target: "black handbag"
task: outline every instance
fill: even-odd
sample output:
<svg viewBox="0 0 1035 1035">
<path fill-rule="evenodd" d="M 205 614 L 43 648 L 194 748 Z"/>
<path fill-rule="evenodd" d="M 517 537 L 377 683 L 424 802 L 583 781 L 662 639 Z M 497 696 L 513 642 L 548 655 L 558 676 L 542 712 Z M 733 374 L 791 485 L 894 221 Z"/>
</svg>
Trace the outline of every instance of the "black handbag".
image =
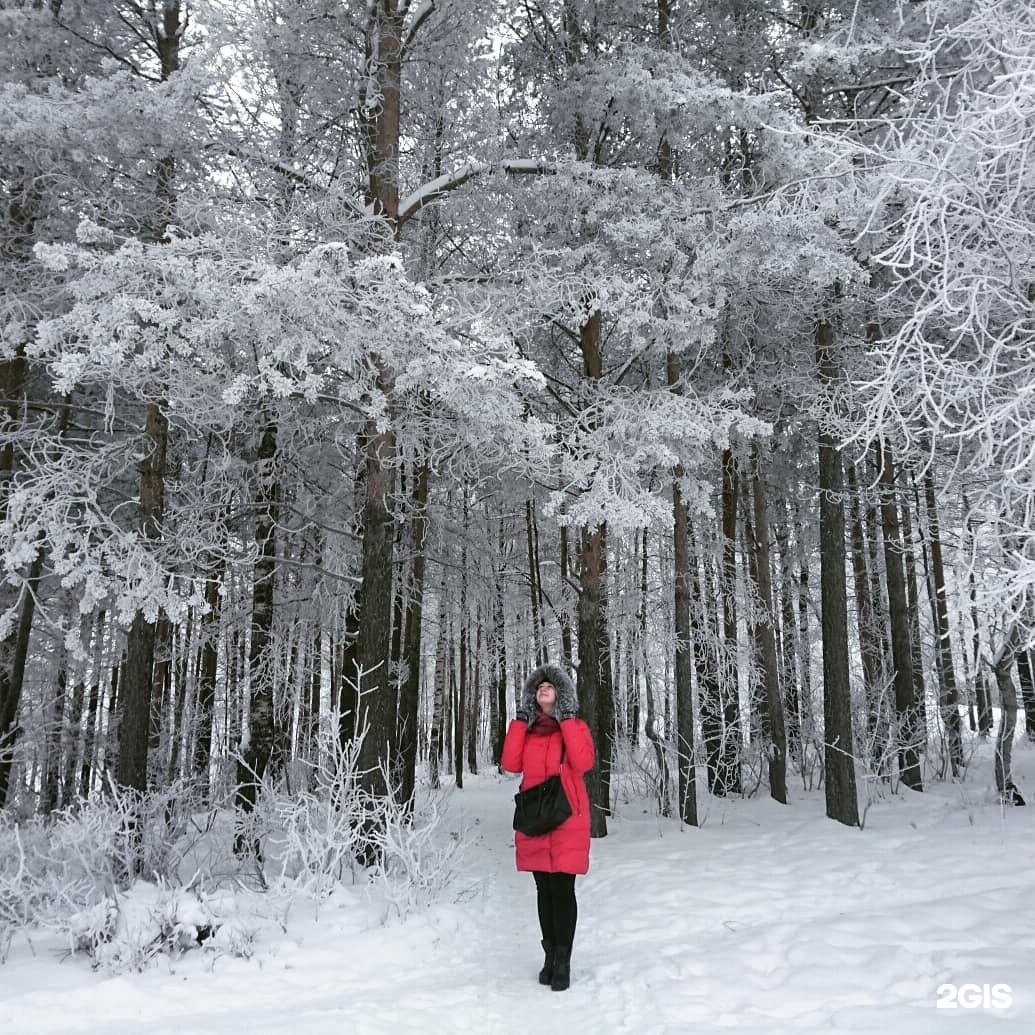
<svg viewBox="0 0 1035 1035">
<path fill-rule="evenodd" d="M 529 836 L 538 836 L 553 830 L 572 815 L 572 809 L 565 792 L 559 774 L 554 774 L 539 784 L 514 795 L 515 807 L 513 822 L 513 829 Z"/>
</svg>

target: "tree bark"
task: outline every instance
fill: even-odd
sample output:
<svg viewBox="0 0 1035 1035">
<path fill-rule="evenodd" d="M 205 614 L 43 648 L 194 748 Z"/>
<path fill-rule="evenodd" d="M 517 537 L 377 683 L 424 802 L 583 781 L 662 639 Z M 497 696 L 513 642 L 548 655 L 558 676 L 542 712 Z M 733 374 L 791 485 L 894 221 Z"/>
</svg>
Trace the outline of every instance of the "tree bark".
<svg viewBox="0 0 1035 1035">
<path fill-rule="evenodd" d="M 241 742 L 237 773 L 236 807 L 244 814 L 254 809 L 261 784 L 268 771 L 275 767 L 274 751 L 277 733 L 274 705 L 274 589 L 277 561 L 277 526 L 280 498 L 277 452 L 278 428 L 275 420 L 270 418 L 265 425 L 257 453 L 256 474 L 258 502 L 254 534 L 257 552 L 252 581 L 252 602 L 248 664 L 250 701 L 248 707 L 247 736 Z M 257 839 L 248 844 L 240 831 L 235 839 L 235 851 L 239 853 L 249 849 L 258 857 L 261 850 Z"/>
<path fill-rule="evenodd" d="M 538 666 L 547 663 L 544 639 L 545 625 L 542 614 L 542 596 L 540 586 L 540 576 L 533 499 L 527 498 L 525 508 L 528 567 L 528 575 L 535 659 Z"/>
<path fill-rule="evenodd" d="M 596 765 L 587 776 L 591 812 L 590 829 L 592 838 L 607 835 L 606 817 L 610 814 L 610 780 L 614 717 L 613 689 L 608 626 L 608 601 L 606 581 L 606 523 L 581 529 L 579 555 L 578 640 L 579 646 L 578 685 L 583 709 L 596 745 Z M 591 382 L 599 382 L 603 376 L 601 344 L 601 314 L 598 308 L 581 327 L 579 341 L 585 377 Z"/>
<path fill-rule="evenodd" d="M 940 522 L 938 517 L 934 481 L 929 469 L 924 476 L 924 490 L 931 558 L 931 582 L 934 593 L 933 615 L 936 640 L 936 655 L 939 678 L 942 720 L 947 732 L 952 775 L 958 777 L 964 766 L 961 716 L 959 712 L 959 699 L 953 659 L 947 594 L 941 540 Z"/>
<path fill-rule="evenodd" d="M 206 581 L 205 592 L 206 611 L 201 621 L 201 653 L 198 682 L 196 694 L 195 727 L 196 744 L 193 770 L 199 779 L 205 801 L 209 800 L 211 792 L 209 773 L 213 724 L 213 712 L 218 665 L 219 631 L 221 608 L 220 588 L 225 574 L 225 559 L 220 557 Z"/>
<path fill-rule="evenodd" d="M 126 657 L 122 667 L 119 700 L 117 782 L 124 788 L 144 792 L 147 787 L 149 733 L 156 644 L 156 627 L 139 612 L 134 619 L 127 636 Z M 154 542 L 159 539 L 164 507 L 164 490 L 168 425 L 159 403 L 153 402 L 147 404 L 145 423 L 146 455 L 140 465 L 139 529 L 144 539 Z"/>
<path fill-rule="evenodd" d="M 790 532 L 786 519 L 785 507 L 780 506 L 780 519 L 773 528 L 779 556 L 781 648 L 781 681 L 783 685 L 787 727 L 788 757 L 793 760 L 800 772 L 804 773 L 804 764 L 801 711 L 801 689 L 797 674 L 797 663 L 800 653 L 794 603 L 792 554 L 790 544 Z"/>
<path fill-rule="evenodd" d="M 918 730 L 922 731 L 921 750 L 926 742 L 926 732 L 928 728 L 923 656 L 919 619 L 920 613 L 919 590 L 916 566 L 914 531 L 908 496 L 904 489 L 900 496 L 904 568 L 906 583 L 913 681 L 917 715 Z"/>
<path fill-rule="evenodd" d="M 695 769 L 695 725 L 692 688 L 693 666 L 691 619 L 691 556 L 689 536 L 689 512 L 682 494 L 681 481 L 685 473 L 681 463 L 673 471 L 672 485 L 674 566 L 673 593 L 675 640 L 675 664 L 676 722 L 678 769 L 678 795 L 680 815 L 683 822 L 692 826 L 698 826 Z M 676 354 L 669 352 L 665 358 L 669 391 L 680 394 L 680 378 Z M 647 568 L 646 533 L 644 529 L 644 543 L 641 597 L 641 637 L 646 648 L 646 572 Z"/>
<path fill-rule="evenodd" d="M 1017 655 L 1018 680 L 1025 712 L 1025 729 L 1026 735 L 1029 740 L 1035 739 L 1035 660 L 1031 652 L 1021 650 Z"/>
<path fill-rule="evenodd" d="M 887 750 L 888 727 L 885 703 L 883 640 L 878 627 L 871 590 L 871 579 L 868 567 L 868 544 L 861 511 L 860 488 L 854 465 L 850 463 L 846 467 L 847 486 L 851 500 L 851 523 L 852 566 L 856 601 L 858 630 L 862 664 L 868 732 L 874 771 L 881 773 Z"/>
<path fill-rule="evenodd" d="M 371 355 L 376 389 L 386 401 L 389 412 L 383 421 L 372 419 L 366 425 L 362 443 L 364 498 L 362 513 L 362 578 L 358 605 L 354 668 L 343 677 L 355 681 L 360 729 L 366 727 L 358 759 L 363 788 L 377 799 L 388 796 L 388 779 L 393 766 L 391 750 L 396 721 L 394 688 L 389 681 L 395 529 L 392 510 L 397 449 L 393 419 L 394 373 L 379 355 Z M 395 0 L 376 0 L 372 6 L 374 40 L 368 66 L 378 97 L 373 125 L 367 136 L 368 192 L 367 199 L 375 215 L 383 219 L 394 243 L 399 236 L 399 176 L 402 34 L 407 5 Z"/>
<path fill-rule="evenodd" d="M 916 791 L 923 791 L 923 786 L 920 766 L 919 721 L 912 667 L 912 654 L 906 586 L 902 560 L 902 544 L 896 490 L 896 477 L 890 448 L 886 442 L 882 444 L 880 481 L 882 488 L 881 514 L 883 526 L 889 612 L 891 627 L 896 711 L 898 719 L 898 754 L 900 777 L 905 785 Z"/>
<path fill-rule="evenodd" d="M 711 790 L 718 795 L 741 793 L 740 732 L 740 711 L 737 669 L 738 651 L 736 596 L 736 544 L 739 485 L 735 454 L 731 448 L 726 448 L 722 456 L 722 569 L 721 588 L 723 619 L 723 649 L 720 653 L 720 689 L 719 712 L 706 698 L 702 698 L 702 723 Z"/>
<path fill-rule="evenodd" d="M 412 498 L 413 510 L 411 535 L 414 554 L 410 587 L 405 616 L 405 678 L 400 691 L 398 749 L 401 775 L 400 796 L 403 801 L 412 802 L 415 793 L 419 718 L 423 605 L 426 571 L 426 548 L 428 532 L 428 504 L 430 488 L 430 468 L 426 460 L 420 460 L 416 465 Z"/>
<path fill-rule="evenodd" d="M 499 768 L 507 724 L 506 688 L 507 682 L 503 575 L 504 569 L 505 527 L 502 517 L 499 523 L 498 557 L 500 566 L 495 575 L 493 606 L 493 625 L 492 646 L 493 678 L 490 702 L 490 724 L 492 729 L 493 757 L 494 764 Z"/>
<path fill-rule="evenodd" d="M 843 467 L 841 453 L 834 435 L 821 423 L 819 431 L 819 450 L 821 597 L 824 689 L 824 761 L 826 816 L 848 825 L 857 826 L 859 822 L 855 773 L 848 649 Z M 827 390 L 841 379 L 836 355 L 833 324 L 822 319 L 816 326 L 816 355 L 820 383 Z"/>
<path fill-rule="evenodd" d="M 95 769 L 102 714 L 101 674 L 105 659 L 106 613 L 103 609 L 96 615 L 93 645 L 90 689 L 86 709 L 86 719 L 81 767 L 79 775 L 78 791 L 79 797 L 86 798 L 90 795 L 92 776 Z"/>
<path fill-rule="evenodd" d="M 1015 624 L 994 659 L 993 665 L 1002 711 L 1002 715 L 997 736 L 994 766 L 996 786 L 1001 799 L 1005 804 L 1024 805 L 1025 801 L 1014 782 L 1012 772 L 1012 750 L 1017 712 L 1017 695 L 1011 676 L 1017 648 L 1018 628 Z"/>
<path fill-rule="evenodd" d="M 154 625 L 138 613 L 131 626 L 127 638 L 126 660 L 122 667 L 119 700 L 119 742 L 117 780 L 122 787 L 142 792 L 147 788 L 148 732 L 154 671 L 156 637 Z M 168 424 L 160 402 L 152 401 L 147 404 L 144 430 L 146 455 L 140 465 L 139 506 L 139 531 L 145 541 L 159 541 L 164 513 L 164 497 L 168 436 Z M 161 26 L 154 24 L 153 31 L 159 53 L 161 81 L 166 82 L 179 70 L 182 25 L 180 0 L 162 0 Z M 154 239 L 161 242 L 174 215 L 175 195 L 174 190 L 175 160 L 171 155 L 159 159 L 155 171 L 156 221 Z"/>
<path fill-rule="evenodd" d="M 19 734 L 17 720 L 23 686 L 36 599 L 46 553 L 41 546 L 31 564 L 26 579 L 19 608 L 17 625 L 13 637 L 5 643 L 2 659 L 4 666 L 4 681 L 0 688 L 0 807 L 6 806 L 8 800 L 10 775 L 15 745 Z"/>
<path fill-rule="evenodd" d="M 440 787 L 440 772 L 445 719 L 445 703 L 447 672 L 447 643 L 445 597 L 445 578 L 439 596 L 438 631 L 437 635 L 434 674 L 434 692 L 431 727 L 429 737 L 429 777 L 431 786 L 436 789 Z"/>
<path fill-rule="evenodd" d="M 597 764 L 587 775 L 591 815 L 591 837 L 602 837 L 607 835 L 606 817 L 610 811 L 610 756 L 613 738 L 613 705 L 609 643 L 607 628 L 606 553 L 606 525 L 583 529 L 580 538 L 579 561 L 580 591 L 578 609 L 578 633 L 579 651 L 578 684 L 582 707 L 596 746 Z"/>
<path fill-rule="evenodd" d="M 765 692 L 765 708 L 762 719 L 763 734 L 768 760 L 769 779 L 771 796 L 780 803 L 786 803 L 786 739 L 776 646 L 768 520 L 764 483 L 762 479 L 759 450 L 756 442 L 752 451 L 752 487 L 753 521 L 748 527 L 755 561 L 754 566 L 757 599 L 755 625 L 755 635 L 759 649 L 761 674 Z"/>
</svg>

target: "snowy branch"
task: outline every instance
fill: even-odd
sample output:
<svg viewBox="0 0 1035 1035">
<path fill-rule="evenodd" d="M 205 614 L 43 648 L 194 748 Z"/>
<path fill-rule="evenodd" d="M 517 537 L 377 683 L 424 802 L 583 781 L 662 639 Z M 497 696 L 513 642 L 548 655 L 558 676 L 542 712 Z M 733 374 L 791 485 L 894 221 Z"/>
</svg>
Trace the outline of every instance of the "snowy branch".
<svg viewBox="0 0 1035 1035">
<path fill-rule="evenodd" d="M 400 48 L 401 55 L 405 56 L 411 43 L 424 23 L 435 10 L 436 6 L 434 0 L 424 0 L 414 13 L 412 21 L 404 33 Z"/>
<path fill-rule="evenodd" d="M 398 222 L 400 226 L 404 224 L 415 214 L 427 205 L 462 186 L 470 180 L 478 176 L 497 171 L 501 171 L 513 175 L 546 175 L 554 173 L 554 169 L 549 163 L 534 159 L 515 159 L 498 163 L 480 162 L 468 162 L 453 171 L 430 181 L 401 201 L 399 207 Z"/>
</svg>

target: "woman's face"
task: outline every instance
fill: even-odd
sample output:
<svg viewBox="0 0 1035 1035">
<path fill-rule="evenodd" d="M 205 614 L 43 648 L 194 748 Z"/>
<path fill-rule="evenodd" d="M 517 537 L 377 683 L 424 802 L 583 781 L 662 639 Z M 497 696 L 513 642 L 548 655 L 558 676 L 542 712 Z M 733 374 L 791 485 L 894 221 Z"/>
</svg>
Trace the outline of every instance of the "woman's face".
<svg viewBox="0 0 1035 1035">
<path fill-rule="evenodd" d="M 536 700 L 540 710 L 547 714 L 551 713 L 556 703 L 557 697 L 556 690 L 553 684 L 547 681 L 544 681 L 538 685 L 536 692 Z"/>
</svg>

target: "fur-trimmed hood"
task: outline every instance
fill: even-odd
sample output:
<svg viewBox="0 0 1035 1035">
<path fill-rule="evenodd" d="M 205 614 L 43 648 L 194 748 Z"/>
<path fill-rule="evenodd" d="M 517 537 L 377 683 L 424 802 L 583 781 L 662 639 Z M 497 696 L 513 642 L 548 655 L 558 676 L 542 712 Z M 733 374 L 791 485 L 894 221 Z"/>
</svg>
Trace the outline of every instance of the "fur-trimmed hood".
<svg viewBox="0 0 1035 1035">
<path fill-rule="evenodd" d="M 556 665 L 548 664 L 538 667 L 530 673 L 524 684 L 520 708 L 529 714 L 529 725 L 533 724 L 538 714 L 535 695 L 537 687 L 544 681 L 550 682 L 557 690 L 557 711 L 574 714 L 578 711 L 579 703 L 574 682 L 562 668 Z"/>
</svg>

